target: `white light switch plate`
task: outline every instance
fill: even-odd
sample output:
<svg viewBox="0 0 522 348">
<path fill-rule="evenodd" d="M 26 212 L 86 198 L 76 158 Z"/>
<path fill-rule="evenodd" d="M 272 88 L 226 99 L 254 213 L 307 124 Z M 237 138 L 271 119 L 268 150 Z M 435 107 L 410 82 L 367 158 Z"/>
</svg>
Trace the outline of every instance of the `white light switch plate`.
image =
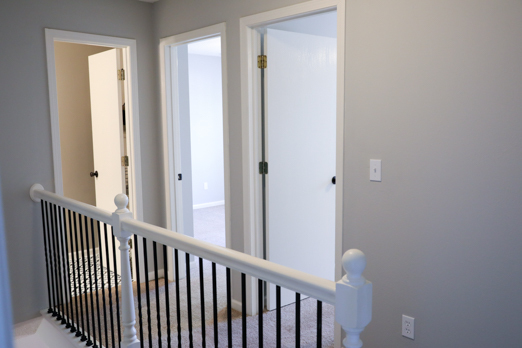
<svg viewBox="0 0 522 348">
<path fill-rule="evenodd" d="M 381 174 L 381 160 L 374 159 L 370 159 L 370 181 L 380 182 L 382 181 Z"/>
</svg>

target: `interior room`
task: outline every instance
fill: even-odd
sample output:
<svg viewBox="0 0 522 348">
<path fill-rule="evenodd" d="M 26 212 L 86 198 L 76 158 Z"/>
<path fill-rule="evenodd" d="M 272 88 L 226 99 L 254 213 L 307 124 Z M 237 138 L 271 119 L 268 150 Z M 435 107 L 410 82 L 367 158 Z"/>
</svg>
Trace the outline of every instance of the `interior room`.
<svg viewBox="0 0 522 348">
<path fill-rule="evenodd" d="M 336 76 L 342 87 L 342 141 L 335 149 L 342 155 L 336 166 L 338 196 L 336 216 L 342 216 L 335 245 L 341 252 L 356 248 L 364 252 L 367 261 L 363 276 L 373 284 L 371 321 L 360 335 L 365 347 L 519 347 L 522 341 L 522 281 L 519 275 L 522 268 L 522 187 L 513 181 L 522 170 L 522 100 L 519 96 L 522 85 L 522 2 L 509 0 L 343 1 L 322 1 L 342 12 L 343 71 Z M 252 253 L 252 233 L 250 194 L 254 195 L 248 172 L 258 173 L 258 161 L 248 161 L 250 126 L 245 96 L 246 19 L 262 20 L 291 6 L 315 6 L 315 1 L 287 0 L 248 1 L 112 0 L 31 0 L 2 2 L 0 6 L 0 44 L 2 48 L 0 70 L 0 174 L 3 217 L 0 221 L 0 299 L 2 303 L 0 345 L 8 347 L 12 326 L 41 317 L 41 311 L 48 307 L 48 299 L 42 211 L 29 195 L 29 188 L 38 182 L 48 192 L 57 192 L 53 129 L 45 31 L 52 29 L 135 41 L 134 71 L 130 75 L 135 87 L 132 115 L 140 115 L 133 127 L 133 140 L 140 139 L 132 154 L 139 154 L 140 188 L 132 188 L 141 199 L 135 219 L 165 229 L 169 223 L 167 194 L 171 188 L 165 179 L 163 78 L 161 64 L 160 40 L 224 23 L 226 35 L 224 81 L 223 126 L 220 152 L 224 153 L 222 177 L 200 177 L 193 164 L 191 210 L 196 217 L 198 205 L 226 201 L 230 208 L 228 250 Z M 213 180 L 224 182 L 224 198 L 217 195 L 200 202 L 198 192 L 219 189 Z M 403 314 L 415 319 L 415 339 L 403 336 Z M 370 160 L 381 160 L 383 173 L 380 182 L 370 179 Z M 242 278 L 233 276 L 231 285 L 235 308 L 241 298 Z M 111 207 L 111 212 L 127 209 L 125 201 Z M 217 58 L 192 53 L 194 61 Z M 149 249 L 149 266 L 153 268 L 153 249 Z M 210 105 L 196 102 L 193 109 Z M 257 290 L 256 281 L 246 284 Z M 165 261 L 159 248 L 161 265 Z"/>
</svg>

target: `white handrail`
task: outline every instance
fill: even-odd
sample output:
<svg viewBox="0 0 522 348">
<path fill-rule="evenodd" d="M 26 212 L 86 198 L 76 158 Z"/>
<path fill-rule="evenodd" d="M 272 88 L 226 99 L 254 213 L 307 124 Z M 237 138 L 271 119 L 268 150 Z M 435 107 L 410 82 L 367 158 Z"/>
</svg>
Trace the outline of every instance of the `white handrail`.
<svg viewBox="0 0 522 348">
<path fill-rule="evenodd" d="M 127 231 L 160 243 L 180 250 L 244 273 L 283 287 L 303 294 L 333 305 L 335 301 L 335 282 L 255 257 L 236 251 L 218 246 L 162 228 L 134 220 L 122 220 L 122 228 Z"/>
<path fill-rule="evenodd" d="M 30 196 L 33 201 L 39 203 L 41 199 L 61 206 L 62 207 L 75 211 L 90 218 L 95 219 L 110 225 L 113 223 L 112 212 L 107 211 L 88 204 L 64 197 L 44 190 L 43 186 L 39 184 L 34 184 L 30 190 Z"/>
<path fill-rule="evenodd" d="M 113 226 L 113 235 L 117 237 L 120 245 L 122 288 L 122 311 L 123 339 L 120 345 L 124 348 L 138 348 L 140 343 L 136 336 L 134 307 L 132 297 L 132 281 L 130 273 L 129 252 L 128 242 L 132 233 L 219 264 L 229 268 L 317 299 L 335 306 L 335 318 L 347 335 L 342 344 L 347 348 L 362 348 L 361 333 L 371 320 L 372 304 L 372 283 L 361 276 L 366 266 L 366 257 L 360 250 L 351 249 L 344 253 L 342 261 L 346 274 L 340 281 L 334 282 L 242 253 L 205 242 L 162 228 L 133 219 L 132 214 L 126 208 L 129 199 L 124 194 L 116 195 L 115 202 L 117 210 L 111 213 L 93 206 L 70 199 L 45 191 L 41 185 L 35 183 L 30 190 L 30 195 L 34 202 L 39 202 L 43 199 Z"/>
</svg>

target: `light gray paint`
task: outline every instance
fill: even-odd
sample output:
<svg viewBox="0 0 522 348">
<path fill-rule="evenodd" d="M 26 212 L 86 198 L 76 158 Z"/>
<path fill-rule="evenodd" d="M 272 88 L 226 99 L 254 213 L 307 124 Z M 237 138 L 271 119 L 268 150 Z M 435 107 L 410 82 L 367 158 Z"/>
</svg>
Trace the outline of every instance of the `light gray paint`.
<svg viewBox="0 0 522 348">
<path fill-rule="evenodd" d="M 136 1 L 120 0 L 109 1 L 28 0 L 21 2 L 3 1 L 0 13 L 0 45 L 2 49 L 0 69 L 1 90 L 0 97 L 0 165 L 5 216 L 5 225 L 14 315 L 15 323 L 34 317 L 40 309 L 47 307 L 46 281 L 40 207 L 29 199 L 28 192 L 30 186 L 38 181 L 48 190 L 54 190 L 48 86 L 45 49 L 44 28 L 50 28 L 137 39 L 141 144 L 143 176 L 144 220 L 161 225 L 163 221 L 161 152 L 160 119 L 158 115 L 157 44 L 153 43 L 152 5 Z"/>
<path fill-rule="evenodd" d="M 193 54 L 189 54 L 190 121 L 192 176 L 192 196 L 194 205 L 224 201 L 224 173 L 223 140 L 222 88 L 221 69 L 221 57 Z M 204 188 L 204 182 L 208 183 L 208 189 Z"/>
<path fill-rule="evenodd" d="M 516 176 L 521 172 L 522 124 L 522 101 L 519 95 L 522 88 L 522 21 L 522 2 L 503 0 L 352 1 L 347 1 L 346 60 L 346 106 L 344 248 L 358 247 L 369 257 L 366 276 L 374 282 L 373 321 L 362 336 L 366 347 L 518 347 L 522 341 L 522 281 L 519 275 L 522 268 L 522 191 Z M 297 3 L 289 0 L 245 1 L 184 1 L 162 0 L 153 5 L 125 0 L 101 1 L 33 0 L 3 3 L 0 13 L 0 44 L 2 48 L 0 111 L 0 166 L 5 212 L 5 222 L 15 323 L 29 318 L 46 305 L 44 264 L 39 207 L 29 200 L 27 191 L 35 181 L 53 189 L 50 127 L 43 27 L 48 27 L 138 39 L 144 207 L 145 220 L 159 225 L 163 220 L 160 136 L 157 53 L 158 39 L 226 21 L 230 127 L 232 246 L 241 251 L 243 243 L 239 23 L 240 17 Z M 400 316 L 404 313 L 416 318 L 416 338 L 414 342 L 400 336 Z M 369 183 L 369 158 L 383 159 L 383 183 Z"/>
<path fill-rule="evenodd" d="M 347 1 L 346 58 L 346 104 L 344 248 L 360 247 L 368 256 L 367 277 L 374 282 L 373 321 L 363 334 L 365 347 L 518 347 L 522 341 L 522 281 L 519 276 L 522 265 L 522 189 L 516 180 L 522 169 L 522 116 L 522 70 L 519 65 L 522 60 L 522 3 L 514 1 L 463 0 L 393 1 L 376 0 L 372 1 Z M 227 25 L 228 80 L 231 174 L 232 244 L 235 249 L 242 250 L 242 200 L 239 18 L 244 16 L 282 7 L 297 2 L 274 0 L 251 2 L 238 0 L 198 2 L 163 0 L 154 5 L 157 39 L 225 21 Z M 416 317 L 416 339 L 412 341 L 400 336 L 402 313 Z M 383 159 L 383 183 L 369 183 L 369 158 Z"/>
</svg>

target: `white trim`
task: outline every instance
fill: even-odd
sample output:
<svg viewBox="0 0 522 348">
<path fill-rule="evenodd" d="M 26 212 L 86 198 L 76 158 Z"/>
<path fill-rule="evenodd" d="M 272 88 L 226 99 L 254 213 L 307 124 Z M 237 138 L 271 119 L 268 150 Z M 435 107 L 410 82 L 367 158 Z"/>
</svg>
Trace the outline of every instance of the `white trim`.
<svg viewBox="0 0 522 348">
<path fill-rule="evenodd" d="M 336 294 L 336 282 L 319 277 L 265 260 L 240 252 L 215 245 L 211 243 L 199 240 L 156 226 L 132 219 L 123 219 L 121 223 L 121 229 L 127 232 L 132 233 L 147 239 L 179 250 L 229 268 L 236 271 L 244 273 L 255 279 L 262 279 L 270 283 L 277 284 L 285 288 L 314 298 L 330 304 L 335 304 Z"/>
<path fill-rule="evenodd" d="M 126 112 L 129 116 L 128 138 L 131 145 L 129 149 L 131 180 L 129 184 L 130 195 L 130 205 L 136 218 L 141 221 L 143 217 L 140 140 L 139 125 L 139 103 L 137 69 L 137 55 L 136 40 L 106 36 L 58 30 L 45 28 L 48 79 L 53 158 L 55 192 L 59 195 L 63 195 L 62 161 L 61 157 L 58 102 L 54 46 L 54 42 L 65 42 L 118 48 L 122 49 L 124 64 L 127 69 L 126 79 L 127 83 L 126 88 L 130 97 L 126 101 Z"/>
<path fill-rule="evenodd" d="M 171 57 L 170 48 L 212 37 L 221 37 L 221 43 L 223 120 L 224 162 L 225 210 L 226 242 L 227 247 L 231 247 L 231 222 L 230 199 L 229 123 L 228 108 L 227 56 L 226 35 L 226 23 L 222 23 L 161 39 L 159 47 L 160 67 L 163 140 L 165 196 L 166 216 L 166 225 L 169 230 L 183 231 L 182 204 L 175 204 L 182 201 L 181 185 L 176 185 L 176 173 L 181 173 L 179 127 L 174 126 L 179 123 L 179 117 L 177 109 L 177 93 L 171 89 L 177 85 L 171 80 L 172 76 Z M 173 263 L 171 254 L 169 251 L 169 266 Z M 169 279 L 173 275 L 169 273 Z"/>
<path fill-rule="evenodd" d="M 155 280 L 155 271 L 152 271 L 148 272 L 148 277 L 149 281 Z M 160 279 L 164 277 L 164 270 L 162 269 L 158 269 L 158 279 Z"/>
<path fill-rule="evenodd" d="M 218 206 L 226 204 L 224 200 L 220 200 L 222 201 L 218 201 L 193 205 L 193 210 L 205 208 Z"/>
<path fill-rule="evenodd" d="M 244 252 L 254 256 L 262 257 L 262 225 L 261 214 L 262 208 L 261 197 L 261 182 L 257 169 L 261 151 L 259 137 L 259 85 L 260 73 L 255 64 L 260 47 L 260 34 L 257 29 L 266 25 L 290 19 L 333 10 L 337 11 L 337 108 L 336 174 L 335 269 L 335 279 L 340 279 L 342 275 L 342 268 L 341 261 L 342 257 L 343 203 L 344 129 L 345 41 L 345 0 L 313 0 L 279 9 L 240 18 L 241 66 L 241 93 L 243 156 L 243 184 Z M 340 344 L 340 330 L 336 327 L 336 347 Z"/>
</svg>

